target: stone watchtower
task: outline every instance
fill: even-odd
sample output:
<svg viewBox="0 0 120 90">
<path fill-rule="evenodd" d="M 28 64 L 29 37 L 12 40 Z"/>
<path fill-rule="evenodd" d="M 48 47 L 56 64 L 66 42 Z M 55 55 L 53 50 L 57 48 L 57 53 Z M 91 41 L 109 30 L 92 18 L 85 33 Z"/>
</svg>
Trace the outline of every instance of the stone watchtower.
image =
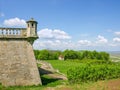
<svg viewBox="0 0 120 90">
<path fill-rule="evenodd" d="M 37 23 L 32 17 L 31 20 L 27 21 L 27 36 L 30 37 L 37 37 L 37 31 L 36 33 L 37 27 Z"/>
<path fill-rule="evenodd" d="M 38 38 L 37 33 L 37 22 L 32 18 L 31 20 L 27 21 L 27 28 L 0 28 L 0 83 L 5 86 L 18 86 L 35 85 L 42 84 L 41 81 L 40 77 L 36 63 L 36 62 L 33 50 L 32 45 L 34 41 L 34 40 Z"/>
</svg>

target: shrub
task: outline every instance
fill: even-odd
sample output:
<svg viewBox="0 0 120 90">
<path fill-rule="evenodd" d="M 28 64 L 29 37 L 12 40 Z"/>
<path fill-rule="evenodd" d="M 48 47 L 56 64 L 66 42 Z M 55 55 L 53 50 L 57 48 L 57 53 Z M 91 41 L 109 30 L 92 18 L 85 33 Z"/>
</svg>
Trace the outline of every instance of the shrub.
<svg viewBox="0 0 120 90">
<path fill-rule="evenodd" d="M 118 65 L 113 64 L 109 65 L 107 64 L 103 64 L 95 65 L 85 64 L 84 66 L 80 66 L 75 68 L 72 68 L 67 71 L 67 75 L 69 83 L 76 83 L 87 82 L 91 81 L 95 82 L 95 81 L 108 79 L 119 78 L 120 76 L 120 66 Z"/>
</svg>

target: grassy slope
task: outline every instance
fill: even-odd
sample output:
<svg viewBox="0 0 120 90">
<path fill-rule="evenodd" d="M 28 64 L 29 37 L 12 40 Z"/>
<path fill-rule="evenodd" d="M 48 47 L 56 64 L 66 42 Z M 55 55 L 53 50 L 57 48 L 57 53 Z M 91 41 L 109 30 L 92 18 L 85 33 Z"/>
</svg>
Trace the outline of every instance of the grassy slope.
<svg viewBox="0 0 120 90">
<path fill-rule="evenodd" d="M 67 75 L 67 71 L 71 68 L 79 67 L 80 66 L 84 66 L 86 63 L 91 64 L 104 63 L 106 63 L 106 61 L 102 60 L 93 60 L 89 59 L 91 60 L 68 60 L 64 61 L 58 60 L 45 60 L 48 62 L 52 64 L 53 68 L 58 69 L 56 70 L 60 70 L 58 71 L 64 74 Z"/>
<path fill-rule="evenodd" d="M 82 65 L 83 65 L 83 64 L 76 61 L 67 61 L 53 60 L 47 60 L 47 62 L 51 63 L 54 68 L 60 71 L 60 72 L 65 74 L 66 76 L 67 74 L 67 70 L 71 68 L 72 67 L 76 67 Z"/>
</svg>

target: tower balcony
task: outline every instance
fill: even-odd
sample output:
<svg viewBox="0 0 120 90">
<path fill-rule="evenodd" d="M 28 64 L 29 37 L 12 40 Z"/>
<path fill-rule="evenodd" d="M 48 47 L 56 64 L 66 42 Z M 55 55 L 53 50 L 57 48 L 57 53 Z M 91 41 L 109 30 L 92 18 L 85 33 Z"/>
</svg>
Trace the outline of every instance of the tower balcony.
<svg viewBox="0 0 120 90">
<path fill-rule="evenodd" d="M 0 28 L 0 38 L 27 38 L 27 29 L 25 28 Z"/>
</svg>

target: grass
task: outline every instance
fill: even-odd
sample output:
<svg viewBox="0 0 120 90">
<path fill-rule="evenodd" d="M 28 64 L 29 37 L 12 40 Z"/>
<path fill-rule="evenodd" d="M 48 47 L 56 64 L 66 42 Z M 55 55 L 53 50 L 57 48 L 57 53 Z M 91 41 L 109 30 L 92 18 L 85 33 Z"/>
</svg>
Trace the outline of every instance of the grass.
<svg viewBox="0 0 120 90">
<path fill-rule="evenodd" d="M 36 86 L 15 86 L 5 87 L 1 85 L 0 86 L 0 90 L 43 90 L 44 87 L 40 85 Z"/>
<path fill-rule="evenodd" d="M 51 64 L 55 69 L 60 70 L 58 71 L 64 74 L 67 75 L 67 72 L 69 69 L 81 66 L 84 66 L 86 63 L 91 64 L 100 64 L 107 63 L 105 61 L 101 60 L 93 60 L 89 59 L 91 60 L 67 60 L 63 61 L 59 60 L 45 60 L 50 63 L 51 63 Z"/>
<path fill-rule="evenodd" d="M 45 60 L 50 63 L 51 63 L 54 68 L 58 70 L 60 70 L 58 71 L 66 75 L 67 75 L 67 70 L 68 70 L 72 67 L 76 67 L 84 64 L 77 62 L 79 61 L 66 60 L 67 61 L 54 60 Z"/>
</svg>

